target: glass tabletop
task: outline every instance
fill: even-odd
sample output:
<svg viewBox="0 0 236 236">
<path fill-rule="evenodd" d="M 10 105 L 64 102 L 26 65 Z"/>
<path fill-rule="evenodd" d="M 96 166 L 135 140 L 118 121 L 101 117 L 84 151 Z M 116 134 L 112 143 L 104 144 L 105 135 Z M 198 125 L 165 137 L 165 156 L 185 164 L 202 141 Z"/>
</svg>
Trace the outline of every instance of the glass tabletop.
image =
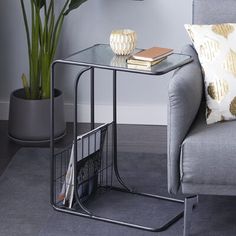
<svg viewBox="0 0 236 236">
<path fill-rule="evenodd" d="M 129 68 L 129 66 L 126 62 L 127 58 L 131 55 L 125 56 L 119 56 L 115 55 L 108 44 L 97 44 L 93 46 L 86 49 L 73 54 L 67 57 L 62 60 L 57 60 L 61 62 L 75 64 L 75 65 L 90 66 L 98 68 L 101 68 L 122 71 L 127 71 L 136 73 L 149 74 L 154 74 L 159 75 L 164 74 L 175 69 L 192 61 L 193 59 L 189 55 L 174 53 L 169 56 L 164 60 L 156 65 L 152 66 L 149 70 Z M 134 54 L 142 49 L 135 49 Z"/>
</svg>

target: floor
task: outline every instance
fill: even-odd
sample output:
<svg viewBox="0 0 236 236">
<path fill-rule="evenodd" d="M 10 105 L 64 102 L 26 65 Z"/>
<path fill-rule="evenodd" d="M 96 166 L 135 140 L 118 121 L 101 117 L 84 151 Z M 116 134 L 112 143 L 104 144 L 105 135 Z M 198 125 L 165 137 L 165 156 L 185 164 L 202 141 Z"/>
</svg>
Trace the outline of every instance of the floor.
<svg viewBox="0 0 236 236">
<path fill-rule="evenodd" d="M 167 131 L 166 126 L 137 125 L 127 125 L 123 124 L 118 126 L 118 145 L 119 151 L 132 152 L 155 153 L 161 154 L 165 154 L 167 147 L 166 148 Z M 23 146 L 16 143 L 12 141 L 8 138 L 8 121 L 0 121 L 0 175 L 1 175 L 16 152 Z M 67 123 L 67 133 L 65 137 L 61 141 L 57 142 L 56 147 L 63 147 L 68 144 L 72 142 L 73 127 L 72 123 Z M 88 125 L 90 124 L 82 123 L 78 126 L 79 135 L 89 130 L 90 126 Z M 41 145 L 36 146 L 49 147 L 49 144 Z"/>
<path fill-rule="evenodd" d="M 236 209 L 235 197 L 211 196 L 200 196 L 199 200 L 199 204 L 193 215 L 192 224 L 191 235 L 212 236 L 231 236 L 236 235 L 235 215 Z M 118 151 L 130 152 L 135 153 L 135 152 L 150 153 L 166 154 L 167 144 L 167 130 L 165 126 L 134 125 L 118 125 Z M 0 121 L 0 175 L 1 175 L 14 155 L 22 146 L 9 140 L 7 134 L 8 126 L 7 121 Z M 182 235 L 183 220 L 173 226 L 170 230 L 163 233 L 160 235 Z M 67 124 L 68 131 L 64 139 L 56 144 L 59 147 L 71 142 L 72 138 L 73 128 L 72 124 Z M 83 133 L 89 130 L 89 124 L 79 124 L 79 133 Z M 146 235 L 145 233 L 138 231 L 136 235 Z M 116 235 L 125 235 L 120 233 L 118 231 Z M 85 234 L 89 236 L 93 234 Z M 119 230 L 124 229 L 120 227 Z M 108 233 L 105 235 L 112 235 Z M 87 230 L 87 227 L 83 228 Z M 43 145 L 48 147 L 48 145 Z M 172 232 L 172 234 L 168 233 Z"/>
</svg>

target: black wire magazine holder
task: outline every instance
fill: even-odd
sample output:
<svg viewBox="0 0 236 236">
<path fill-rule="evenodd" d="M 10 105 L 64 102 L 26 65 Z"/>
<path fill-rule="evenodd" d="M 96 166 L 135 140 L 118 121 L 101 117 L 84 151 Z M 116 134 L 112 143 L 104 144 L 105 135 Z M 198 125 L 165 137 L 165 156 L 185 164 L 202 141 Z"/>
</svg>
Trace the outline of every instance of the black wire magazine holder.
<svg viewBox="0 0 236 236">
<path fill-rule="evenodd" d="M 80 212 L 79 209 L 91 215 L 93 214 L 86 208 L 85 203 L 91 200 L 97 192 L 103 189 L 107 189 L 112 186 L 113 170 L 112 145 L 111 143 L 112 123 L 108 123 L 100 126 L 85 134 L 78 136 L 77 141 L 77 148 L 78 156 L 76 161 L 74 154 L 75 152 L 75 145 L 70 146 L 65 149 L 54 154 L 54 177 L 53 192 L 54 194 L 53 199 L 55 205 L 61 209 L 66 209 L 72 212 L 76 211 Z M 73 171 L 74 175 L 69 176 Z M 70 198 L 71 196 L 71 203 L 69 203 Z"/>
</svg>

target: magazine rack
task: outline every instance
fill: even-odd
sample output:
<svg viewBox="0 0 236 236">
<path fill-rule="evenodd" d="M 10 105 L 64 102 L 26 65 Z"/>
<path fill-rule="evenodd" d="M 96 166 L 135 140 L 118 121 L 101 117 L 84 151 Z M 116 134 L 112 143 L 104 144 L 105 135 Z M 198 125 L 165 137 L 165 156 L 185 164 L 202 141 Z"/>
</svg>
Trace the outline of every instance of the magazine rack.
<svg viewBox="0 0 236 236">
<path fill-rule="evenodd" d="M 76 211 L 80 212 L 84 211 L 91 214 L 90 210 L 86 209 L 86 204 L 100 191 L 107 190 L 112 187 L 113 173 L 112 137 L 112 127 L 113 123 L 109 123 L 100 126 L 87 133 L 77 137 L 77 160 L 74 159 L 75 144 L 74 144 L 54 154 L 54 166 L 53 201 L 56 206 L 62 209 L 67 209 L 70 211 Z"/>
<path fill-rule="evenodd" d="M 94 213 L 89 207 L 91 202 L 95 203 L 97 195 L 109 193 L 109 191 L 118 191 L 123 193 L 141 196 L 147 200 L 151 198 L 160 201 L 170 202 L 172 204 L 183 204 L 184 201 L 177 199 L 146 193 L 141 193 L 134 190 L 127 186 L 120 175 L 117 163 L 117 108 L 116 89 L 117 71 L 121 71 L 149 75 L 161 75 L 169 72 L 192 61 L 191 57 L 187 55 L 179 54 L 174 53 L 165 60 L 157 65 L 153 66 L 150 71 L 141 70 L 128 68 L 125 57 L 116 58 L 109 45 L 102 44 L 98 44 L 76 53 L 62 60 L 57 60 L 53 62 L 52 67 L 51 90 L 51 138 L 50 142 L 51 146 L 51 203 L 55 210 L 80 216 L 139 229 L 155 232 L 164 231 L 183 216 L 183 210 L 168 218 L 167 222 L 157 227 L 151 227 L 136 223 L 119 220 L 99 214 Z M 57 153 L 55 152 L 54 143 L 54 72 L 56 64 L 61 64 L 73 66 L 84 66 L 77 76 L 74 87 L 74 127 L 73 144 L 64 150 Z M 113 122 L 103 125 L 95 129 L 94 108 L 94 72 L 95 68 L 105 69 L 113 71 Z M 83 135 L 78 137 L 77 132 L 77 119 L 78 85 L 81 77 L 86 71 L 90 71 L 90 80 L 91 84 L 90 88 L 91 122 L 91 131 Z M 72 174 L 67 172 L 73 168 Z M 97 150 L 95 143 L 99 143 Z M 96 134 L 100 137 L 97 141 Z"/>
</svg>

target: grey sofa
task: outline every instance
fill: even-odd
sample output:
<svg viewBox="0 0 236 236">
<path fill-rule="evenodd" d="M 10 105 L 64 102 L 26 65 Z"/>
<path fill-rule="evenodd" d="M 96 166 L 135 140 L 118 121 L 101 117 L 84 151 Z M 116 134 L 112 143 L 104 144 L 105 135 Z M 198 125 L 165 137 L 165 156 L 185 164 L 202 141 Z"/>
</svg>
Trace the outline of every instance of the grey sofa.
<svg viewBox="0 0 236 236">
<path fill-rule="evenodd" d="M 194 61 L 176 71 L 169 85 L 168 124 L 168 189 L 170 193 L 177 193 L 180 188 L 184 194 L 191 194 L 185 200 L 185 218 L 184 235 L 189 235 L 191 216 L 191 211 L 197 200 L 196 195 L 200 194 L 223 195 L 236 195 L 236 121 L 218 123 L 207 126 L 205 119 L 205 107 L 203 82 L 201 70 L 196 52 L 190 44 L 183 49 L 183 52 L 192 56 Z M 236 23 L 236 0 L 193 0 L 193 24 L 200 24 L 231 23 Z"/>
</svg>

